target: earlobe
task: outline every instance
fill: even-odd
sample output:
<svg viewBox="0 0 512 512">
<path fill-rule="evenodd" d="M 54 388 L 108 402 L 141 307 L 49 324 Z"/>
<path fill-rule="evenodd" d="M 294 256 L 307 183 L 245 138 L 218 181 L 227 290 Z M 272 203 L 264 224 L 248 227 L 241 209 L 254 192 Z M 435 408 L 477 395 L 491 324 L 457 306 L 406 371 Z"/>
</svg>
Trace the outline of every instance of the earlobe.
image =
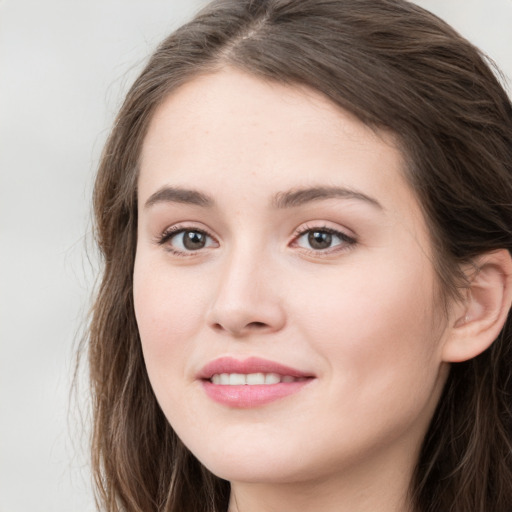
<svg viewBox="0 0 512 512">
<path fill-rule="evenodd" d="M 443 361 L 448 362 L 458 362 L 465 361 L 477 356 L 488 348 L 498 336 L 509 314 L 512 302 L 512 259 L 509 251 L 502 249 L 481 255 L 474 261 L 475 265 L 468 275 L 469 285 L 464 301 L 457 305 L 455 317 L 452 326 L 443 346 Z"/>
</svg>

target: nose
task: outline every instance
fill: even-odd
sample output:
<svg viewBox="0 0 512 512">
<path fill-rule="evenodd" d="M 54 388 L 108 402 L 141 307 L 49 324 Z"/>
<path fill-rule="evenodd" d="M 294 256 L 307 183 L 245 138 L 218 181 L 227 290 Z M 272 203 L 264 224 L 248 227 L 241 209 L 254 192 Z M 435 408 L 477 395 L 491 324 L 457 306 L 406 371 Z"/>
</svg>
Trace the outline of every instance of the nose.
<svg viewBox="0 0 512 512">
<path fill-rule="evenodd" d="M 276 332 L 282 329 L 286 322 L 286 316 L 280 296 L 279 283 L 277 277 L 277 273 L 268 262 L 266 263 L 254 254 L 238 254 L 223 263 L 223 267 L 219 272 L 216 291 L 207 314 L 206 320 L 211 328 L 219 332 L 239 338 L 247 337 L 252 334 L 263 334 Z"/>
</svg>

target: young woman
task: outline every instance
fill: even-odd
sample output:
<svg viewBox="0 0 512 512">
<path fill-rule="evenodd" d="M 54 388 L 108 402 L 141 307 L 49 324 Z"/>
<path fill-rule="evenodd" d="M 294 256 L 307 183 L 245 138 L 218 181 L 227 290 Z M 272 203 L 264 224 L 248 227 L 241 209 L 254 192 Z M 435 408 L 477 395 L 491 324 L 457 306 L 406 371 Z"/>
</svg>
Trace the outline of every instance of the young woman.
<svg viewBox="0 0 512 512">
<path fill-rule="evenodd" d="M 94 407 L 93 461 L 101 509 L 112 511 L 195 511 L 506 512 L 512 510 L 511 392 L 512 212 L 512 109 L 508 97 L 478 51 L 437 17 L 404 0 L 218 0 L 163 42 L 129 92 L 103 154 L 94 196 L 98 243 L 104 257 L 104 272 L 92 316 L 89 348 Z"/>
</svg>

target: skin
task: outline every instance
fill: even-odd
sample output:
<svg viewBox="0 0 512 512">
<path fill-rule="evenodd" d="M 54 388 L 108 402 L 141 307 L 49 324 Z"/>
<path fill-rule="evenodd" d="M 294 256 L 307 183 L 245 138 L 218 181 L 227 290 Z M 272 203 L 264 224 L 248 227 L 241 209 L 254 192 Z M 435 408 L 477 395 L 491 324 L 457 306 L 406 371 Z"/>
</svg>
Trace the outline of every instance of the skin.
<svg viewBox="0 0 512 512">
<path fill-rule="evenodd" d="M 172 93 L 156 111 L 143 146 L 140 169 L 138 242 L 134 275 L 135 310 L 149 377 L 163 411 L 180 438 L 209 470 L 232 483 L 231 511 L 409 511 L 407 491 L 420 446 L 449 371 L 441 353 L 450 335 L 450 322 L 436 307 L 437 282 L 428 230 L 414 194 L 403 177 L 403 158 L 389 134 L 375 132 L 312 90 L 270 83 L 229 68 L 197 78 Z M 315 377 L 297 393 L 257 408 L 235 408 L 213 402 L 196 376 L 204 365 L 221 356 L 260 357 L 302 370 Z M 358 193 L 349 197 L 326 197 L 287 207 L 275 207 L 277 194 L 309 187 L 339 187 Z M 209 196 L 215 204 L 210 207 L 154 195 L 166 187 L 190 189 Z M 208 233 L 204 248 L 186 251 L 180 234 L 161 239 L 172 228 Z M 313 247 L 308 242 L 308 232 L 327 229 L 342 232 L 325 251 Z"/>
</svg>

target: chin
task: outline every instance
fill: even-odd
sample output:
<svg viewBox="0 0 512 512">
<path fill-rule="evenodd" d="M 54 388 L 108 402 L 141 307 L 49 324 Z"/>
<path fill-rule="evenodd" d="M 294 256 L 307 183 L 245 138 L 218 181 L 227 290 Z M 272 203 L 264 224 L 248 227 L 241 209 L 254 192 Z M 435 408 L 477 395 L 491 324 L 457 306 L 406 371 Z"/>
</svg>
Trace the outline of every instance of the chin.
<svg viewBox="0 0 512 512">
<path fill-rule="evenodd" d="M 206 446 L 193 446 L 191 450 L 198 460 L 213 474 L 228 481 L 242 481 L 250 483 L 282 483 L 305 479 L 311 472 L 311 468 L 305 467 L 304 462 L 300 457 L 301 449 L 293 446 L 283 446 L 284 443 L 277 443 L 263 447 L 260 443 L 250 442 L 249 435 L 242 446 L 232 444 L 228 447 L 223 440 L 212 441 Z M 280 450 L 277 444 L 281 445 Z"/>
<path fill-rule="evenodd" d="M 237 481 L 240 482 L 264 484 L 274 483 L 290 483 L 305 480 L 309 472 L 295 467 L 291 462 L 285 463 L 281 459 L 276 465 L 270 461 L 262 459 L 256 460 L 252 459 L 241 460 L 238 458 L 234 457 L 230 460 L 209 460 L 201 461 L 210 472 L 223 479 L 233 482 Z"/>
</svg>

